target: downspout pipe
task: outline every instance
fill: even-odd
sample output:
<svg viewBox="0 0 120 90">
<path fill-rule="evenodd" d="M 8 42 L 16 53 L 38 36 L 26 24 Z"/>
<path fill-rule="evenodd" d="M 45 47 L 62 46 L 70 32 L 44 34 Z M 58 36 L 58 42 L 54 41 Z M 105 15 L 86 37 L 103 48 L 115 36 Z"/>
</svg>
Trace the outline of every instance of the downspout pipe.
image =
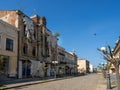
<svg viewBox="0 0 120 90">
<path fill-rule="evenodd" d="M 20 45 L 19 41 L 19 38 L 20 34 L 19 36 L 20 32 L 19 30 L 18 33 L 18 47 L 17 51 L 18 49 L 17 56 L 17 78 L 19 78 L 19 43 Z"/>
</svg>

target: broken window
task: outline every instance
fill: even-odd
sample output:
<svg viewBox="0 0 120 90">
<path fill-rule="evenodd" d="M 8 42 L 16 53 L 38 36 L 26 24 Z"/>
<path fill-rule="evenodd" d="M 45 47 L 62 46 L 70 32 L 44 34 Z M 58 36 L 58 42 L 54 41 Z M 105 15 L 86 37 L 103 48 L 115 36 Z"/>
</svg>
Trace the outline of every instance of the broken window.
<svg viewBox="0 0 120 90">
<path fill-rule="evenodd" d="M 25 42 L 23 49 L 23 53 L 26 54 L 27 54 L 28 48 L 28 46 Z"/>
<path fill-rule="evenodd" d="M 24 30 L 23 28 L 24 32 L 23 31 L 25 37 L 26 35 L 27 37 L 26 29 L 26 25 L 24 23 Z"/>
</svg>

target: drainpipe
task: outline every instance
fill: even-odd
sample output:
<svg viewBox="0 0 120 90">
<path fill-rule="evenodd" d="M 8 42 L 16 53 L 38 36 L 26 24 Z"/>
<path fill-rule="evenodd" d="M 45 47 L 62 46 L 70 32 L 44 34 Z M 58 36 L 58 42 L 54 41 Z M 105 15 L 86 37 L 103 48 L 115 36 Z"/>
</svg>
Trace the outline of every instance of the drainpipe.
<svg viewBox="0 0 120 90">
<path fill-rule="evenodd" d="M 20 45 L 19 41 L 19 38 L 20 34 L 19 36 L 20 32 L 19 30 L 18 33 L 18 50 L 17 55 L 18 53 L 17 58 L 17 78 L 19 78 L 19 43 Z"/>
<path fill-rule="evenodd" d="M 43 42 L 42 47 L 43 57 L 47 56 L 46 55 L 45 50 L 45 28 L 43 28 L 43 34 L 42 38 L 43 36 L 42 44 Z"/>
</svg>

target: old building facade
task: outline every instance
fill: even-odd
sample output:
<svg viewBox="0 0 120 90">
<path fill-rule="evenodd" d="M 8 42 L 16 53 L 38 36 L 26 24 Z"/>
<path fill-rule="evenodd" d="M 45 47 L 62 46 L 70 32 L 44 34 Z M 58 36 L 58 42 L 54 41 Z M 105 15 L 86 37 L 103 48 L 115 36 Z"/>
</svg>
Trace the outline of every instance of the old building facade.
<svg viewBox="0 0 120 90">
<path fill-rule="evenodd" d="M 0 19 L 6 22 L 7 23 L 12 25 L 18 29 L 18 36 L 14 36 L 18 41 L 16 45 L 14 45 L 17 49 L 16 54 L 18 54 L 14 56 L 17 56 L 16 61 L 9 64 L 11 65 L 17 61 L 18 61 L 16 65 L 15 63 L 14 76 L 16 76 L 17 74 L 18 78 L 41 77 L 54 75 L 50 72 L 52 71 L 58 75 L 63 74 L 70 74 L 77 73 L 77 55 L 74 53 L 68 52 L 62 47 L 57 45 L 58 38 L 52 34 L 52 33 L 47 27 L 47 22 L 45 17 L 44 16 L 34 15 L 30 17 L 18 10 L 0 10 Z M 1 48 L 1 44 L 0 46 Z M 11 75 L 13 75 L 12 73 Z"/>
<path fill-rule="evenodd" d="M 33 76 L 38 76 L 42 77 L 51 75 L 50 74 L 50 70 L 52 65 L 51 63 L 51 60 L 56 59 L 57 47 L 57 39 L 56 37 L 52 35 L 51 31 L 46 27 L 46 18 L 44 17 L 40 17 L 37 15 L 32 16 L 31 18 L 26 15 L 22 12 L 18 10 L 11 10 L 5 11 L 7 10 L 4 10 L 0 11 L 0 19 L 1 19 L 14 26 L 18 28 L 19 32 L 19 43 L 18 41 L 19 48 L 18 52 L 19 62 L 18 69 L 19 67 L 19 78 L 25 78 Z"/>
<path fill-rule="evenodd" d="M 69 52 L 65 51 L 65 60 L 66 64 L 65 69 L 66 74 L 72 74 L 77 73 L 77 55 L 73 52 Z"/>
<path fill-rule="evenodd" d="M 66 64 L 65 55 L 65 49 L 63 47 L 59 46 L 57 48 L 57 59 L 58 63 L 57 70 L 58 72 L 57 73 L 58 75 L 62 75 L 65 74 L 65 68 Z"/>
<path fill-rule="evenodd" d="M 18 54 L 18 49 L 17 51 L 18 47 L 18 35 L 17 28 L 16 28 L 13 26 L 1 20 L 0 21 L 0 80 L 4 79 L 5 80 L 9 77 L 15 77 L 13 78 L 17 77 L 17 66 L 18 60 L 17 62 Z"/>
<path fill-rule="evenodd" d="M 53 69 L 54 63 L 53 65 L 52 61 L 56 61 L 57 59 L 57 37 L 55 37 L 52 33 L 46 26 L 46 18 L 42 16 L 42 17 L 37 16 L 39 15 L 35 15 L 31 17 L 32 20 L 37 23 L 38 27 L 39 27 L 39 31 L 41 32 L 39 36 L 38 34 L 38 41 L 41 41 L 41 44 L 39 46 L 40 50 L 39 51 L 39 58 L 42 63 L 44 63 L 44 70 L 45 76 L 50 76 L 51 69 Z"/>
</svg>

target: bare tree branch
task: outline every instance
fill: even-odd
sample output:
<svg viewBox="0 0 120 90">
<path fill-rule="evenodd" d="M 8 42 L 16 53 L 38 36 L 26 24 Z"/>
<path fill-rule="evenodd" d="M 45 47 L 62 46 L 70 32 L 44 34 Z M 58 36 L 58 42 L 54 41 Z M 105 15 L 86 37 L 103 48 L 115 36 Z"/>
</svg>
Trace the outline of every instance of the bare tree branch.
<svg viewBox="0 0 120 90">
<path fill-rule="evenodd" d="M 109 61 L 110 62 L 109 58 L 107 56 L 103 55 L 103 59 Z"/>
</svg>

